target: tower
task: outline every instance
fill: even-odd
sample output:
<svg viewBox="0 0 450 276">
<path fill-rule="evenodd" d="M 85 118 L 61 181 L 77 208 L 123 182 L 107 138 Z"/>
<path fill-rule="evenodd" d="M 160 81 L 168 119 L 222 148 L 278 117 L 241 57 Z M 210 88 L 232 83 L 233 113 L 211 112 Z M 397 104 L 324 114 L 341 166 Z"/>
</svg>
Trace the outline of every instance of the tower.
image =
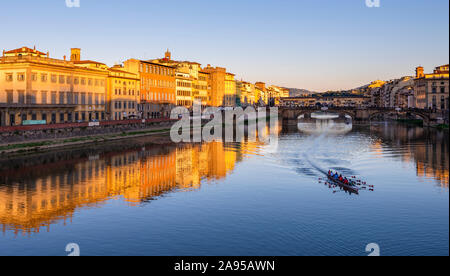
<svg viewBox="0 0 450 276">
<path fill-rule="evenodd" d="M 72 48 L 71 51 L 71 55 L 70 60 L 73 61 L 80 61 L 81 59 L 81 49 L 77 48 Z"/>
<path fill-rule="evenodd" d="M 424 73 L 424 68 L 421 66 L 420 66 L 416 68 L 416 78 L 423 78 L 425 76 Z"/>
<path fill-rule="evenodd" d="M 170 61 L 171 59 L 171 52 L 169 50 L 168 48 L 165 54 L 165 59 Z"/>
</svg>

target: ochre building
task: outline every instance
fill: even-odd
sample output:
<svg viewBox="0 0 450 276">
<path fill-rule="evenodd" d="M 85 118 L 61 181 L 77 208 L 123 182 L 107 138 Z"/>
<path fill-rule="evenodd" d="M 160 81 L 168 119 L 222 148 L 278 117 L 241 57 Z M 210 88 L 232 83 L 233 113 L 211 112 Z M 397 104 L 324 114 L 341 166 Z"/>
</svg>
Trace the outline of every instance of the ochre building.
<svg viewBox="0 0 450 276">
<path fill-rule="evenodd" d="M 103 64 L 90 61 L 80 61 L 79 48 L 73 53 L 71 60 L 50 58 L 49 53 L 44 53 L 35 49 L 24 47 L 9 51 L 4 51 L 0 60 L 0 126 L 11 126 L 32 123 L 59 123 L 98 120 L 106 120 L 106 97 L 108 72 Z"/>
</svg>

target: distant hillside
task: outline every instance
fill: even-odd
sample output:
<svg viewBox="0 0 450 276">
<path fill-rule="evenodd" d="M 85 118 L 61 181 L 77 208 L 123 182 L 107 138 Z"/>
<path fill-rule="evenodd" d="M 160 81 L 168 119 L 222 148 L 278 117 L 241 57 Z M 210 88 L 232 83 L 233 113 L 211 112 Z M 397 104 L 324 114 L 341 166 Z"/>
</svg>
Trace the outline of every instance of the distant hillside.
<svg viewBox="0 0 450 276">
<path fill-rule="evenodd" d="M 286 88 L 289 89 L 290 97 L 297 97 L 301 96 L 314 94 L 315 92 L 310 91 L 305 89 L 291 88 Z"/>
</svg>

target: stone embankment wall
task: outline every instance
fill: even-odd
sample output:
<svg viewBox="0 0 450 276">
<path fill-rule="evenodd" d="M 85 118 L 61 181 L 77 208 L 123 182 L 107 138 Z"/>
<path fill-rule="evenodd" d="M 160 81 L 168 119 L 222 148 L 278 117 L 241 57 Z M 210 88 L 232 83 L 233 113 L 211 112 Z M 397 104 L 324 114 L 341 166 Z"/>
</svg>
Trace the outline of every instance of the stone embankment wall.
<svg viewBox="0 0 450 276">
<path fill-rule="evenodd" d="M 0 127 L 0 144 L 5 144 L 25 142 L 31 142 L 41 140 L 68 138 L 118 133 L 133 131 L 142 131 L 156 129 L 160 129 L 166 127 L 169 129 L 175 121 L 168 119 L 148 119 L 146 120 L 109 121 L 93 123 L 75 123 L 46 125 L 24 126 Z"/>
</svg>

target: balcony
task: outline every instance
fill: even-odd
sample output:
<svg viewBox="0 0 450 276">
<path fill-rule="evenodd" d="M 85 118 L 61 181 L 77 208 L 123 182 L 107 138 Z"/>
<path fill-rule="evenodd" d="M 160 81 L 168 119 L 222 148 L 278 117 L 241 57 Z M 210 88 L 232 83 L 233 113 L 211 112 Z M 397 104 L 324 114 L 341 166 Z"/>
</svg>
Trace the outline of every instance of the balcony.
<svg viewBox="0 0 450 276">
<path fill-rule="evenodd" d="M 77 105 L 73 104 L 39 104 L 11 103 L 0 103 L 0 108 L 5 109 L 50 109 L 69 108 L 73 108 L 73 109 L 77 107 Z"/>
</svg>

